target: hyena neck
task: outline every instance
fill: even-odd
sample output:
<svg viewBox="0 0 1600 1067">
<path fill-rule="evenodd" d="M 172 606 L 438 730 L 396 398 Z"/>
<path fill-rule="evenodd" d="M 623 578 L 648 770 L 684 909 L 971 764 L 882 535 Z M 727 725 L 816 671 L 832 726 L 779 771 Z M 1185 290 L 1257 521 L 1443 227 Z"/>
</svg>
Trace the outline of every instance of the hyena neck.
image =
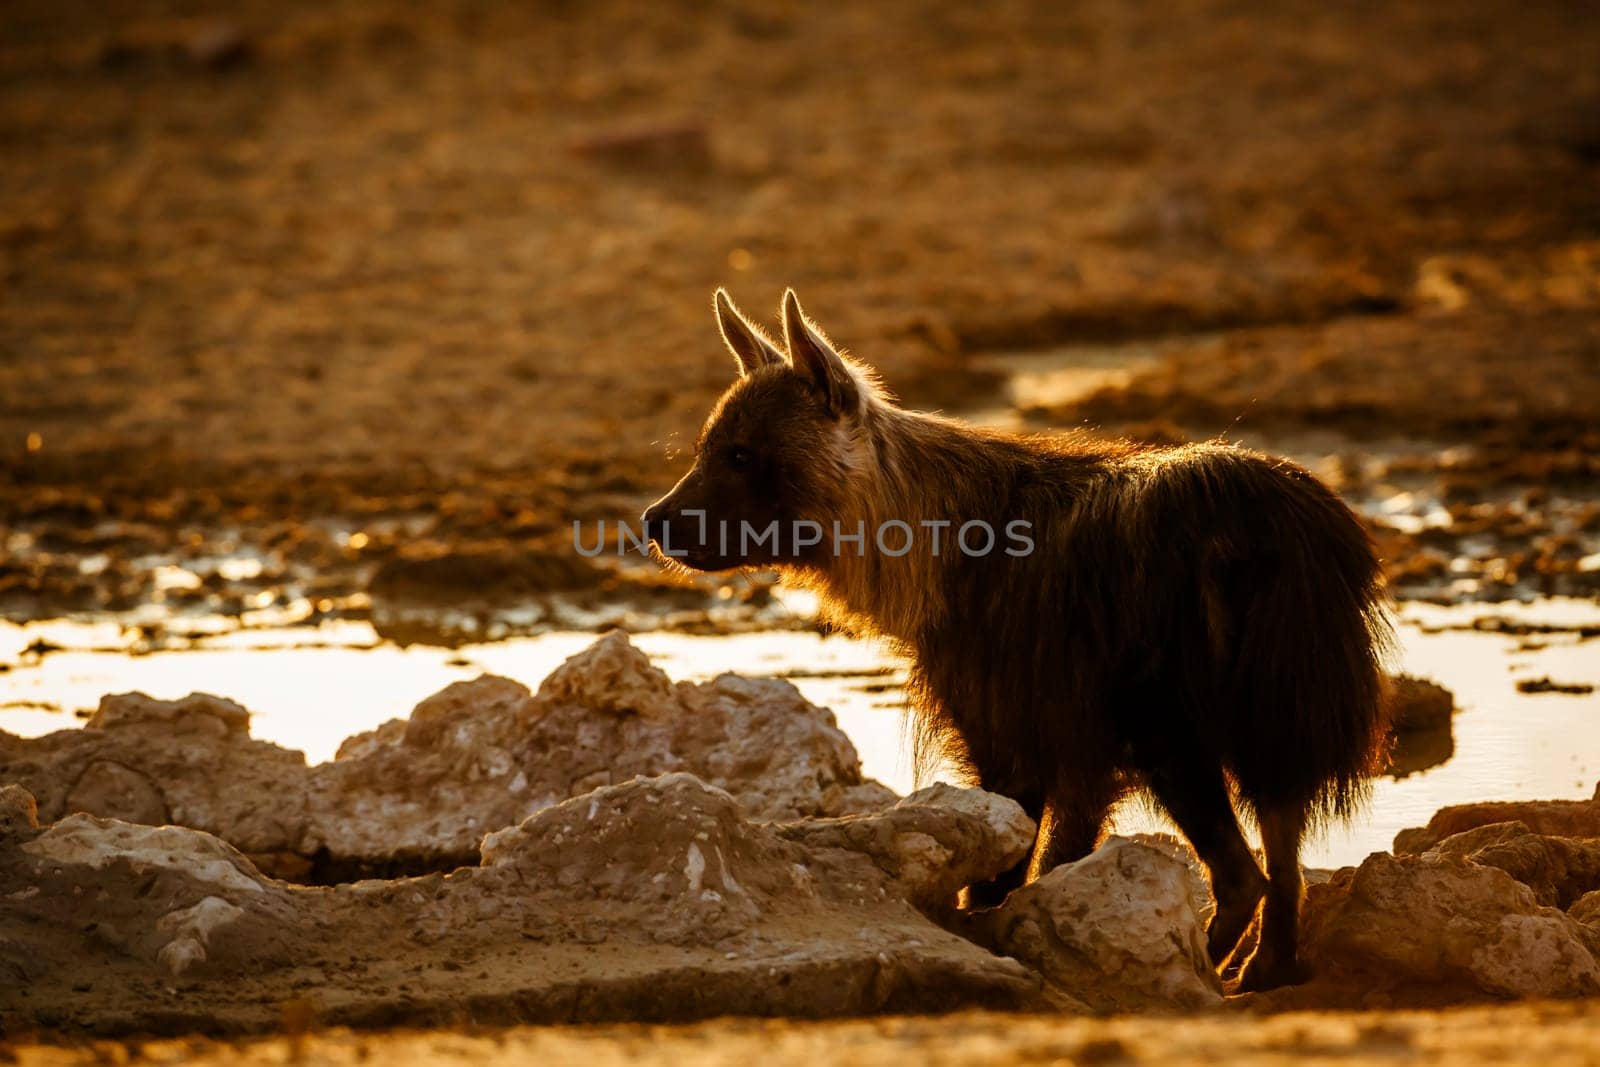
<svg viewBox="0 0 1600 1067">
<path fill-rule="evenodd" d="M 839 514 L 839 526 L 846 536 L 865 530 L 864 543 L 841 541 L 806 569 L 801 581 L 822 595 L 824 617 L 851 630 L 880 634 L 912 648 L 947 618 L 947 578 L 962 558 L 955 545 L 961 523 L 981 518 L 1003 536 L 1008 487 L 1023 448 L 1019 441 L 978 430 L 944 418 L 876 404 L 868 410 Z M 910 549 L 898 557 L 879 550 L 878 531 L 892 550 L 904 544 L 909 527 Z"/>
</svg>

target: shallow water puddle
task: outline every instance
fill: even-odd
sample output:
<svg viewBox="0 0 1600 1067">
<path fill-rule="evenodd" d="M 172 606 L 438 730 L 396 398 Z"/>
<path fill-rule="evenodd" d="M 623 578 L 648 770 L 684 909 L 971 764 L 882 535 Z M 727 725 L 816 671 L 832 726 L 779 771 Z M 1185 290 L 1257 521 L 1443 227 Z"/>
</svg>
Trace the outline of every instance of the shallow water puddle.
<svg viewBox="0 0 1600 1067">
<path fill-rule="evenodd" d="M 344 738 L 407 714 L 418 701 L 453 682 L 491 673 L 513 678 L 533 688 L 558 665 L 596 640 L 593 632 L 556 632 L 452 648 L 397 645 L 381 640 L 368 622 L 336 621 L 313 627 L 239 631 L 196 639 L 188 650 L 135 653 L 136 640 L 112 624 L 59 621 L 0 628 L 0 711 L 0 728 L 27 737 L 82 724 L 105 694 L 135 690 L 166 699 L 201 690 L 232 699 L 253 711 L 252 736 L 303 751 L 311 763 L 331 759 Z M 812 701 L 832 708 L 865 759 L 872 754 L 867 774 L 909 787 L 910 760 L 901 758 L 900 673 L 873 643 L 800 631 L 767 631 L 707 637 L 658 632 L 633 635 L 632 641 L 674 680 L 703 681 L 725 671 L 787 677 Z M 40 641 L 55 648 L 40 655 L 26 650 Z"/>
<path fill-rule="evenodd" d="M 29 737 L 79 725 L 103 694 L 134 690 L 170 699 L 196 690 L 227 696 L 254 711 L 252 735 L 303 751 L 311 761 L 329 760 L 344 738 L 409 712 L 414 704 L 443 686 L 490 671 L 535 687 L 555 666 L 594 640 L 594 633 L 561 632 L 452 649 L 389 645 L 363 621 L 217 634 L 186 650 L 137 654 L 139 634 L 107 622 L 56 622 L 0 627 L 0 728 Z M 1402 612 L 1402 670 L 1436 681 L 1456 694 L 1453 742 L 1433 741 L 1444 762 L 1405 777 L 1380 779 L 1370 806 L 1355 824 L 1326 830 L 1306 850 L 1313 865 L 1345 864 L 1390 845 L 1397 830 L 1424 823 L 1438 807 L 1469 801 L 1590 796 L 1600 775 L 1600 694 L 1520 694 L 1516 681 L 1548 677 L 1563 683 L 1600 683 L 1600 641 L 1583 641 L 1573 628 L 1600 621 L 1593 601 L 1549 600 L 1490 609 L 1407 604 Z M 811 701 L 830 707 L 860 752 L 866 773 L 904 793 L 913 787 L 902 717 L 901 670 L 874 642 L 777 630 L 710 637 L 644 632 L 633 639 L 669 677 L 701 681 L 725 670 L 790 678 Z M 1117 830 L 1166 829 L 1139 801 L 1130 801 L 1117 816 Z M 1557 627 L 1556 632 L 1506 633 L 1542 627 Z"/>
<path fill-rule="evenodd" d="M 562 632 L 449 649 L 387 644 L 364 622 L 326 622 L 322 626 L 240 631 L 203 637 L 189 650 L 136 654 L 138 635 L 110 623 L 55 621 L 0 630 L 0 729 L 29 736 L 78 725 L 104 694 L 137 689 L 165 699 L 200 690 L 232 698 L 253 711 L 252 735 L 303 751 L 312 762 L 331 759 L 342 739 L 408 713 L 417 702 L 449 683 L 490 672 L 534 686 L 558 664 L 593 641 L 593 633 Z M 1441 806 L 1478 800 L 1589 797 L 1600 774 L 1600 695 L 1519 693 L 1516 682 L 1547 677 L 1561 683 L 1600 683 L 1600 644 L 1568 631 L 1519 635 L 1478 629 L 1488 617 L 1496 629 L 1572 627 L 1600 621 L 1600 611 L 1591 601 L 1552 600 L 1493 609 L 1406 605 L 1402 613 L 1402 670 L 1442 683 L 1457 695 L 1453 744 L 1434 742 L 1445 762 L 1400 778 L 1380 779 L 1372 802 L 1355 825 L 1328 829 L 1307 847 L 1308 864 L 1347 864 L 1390 845 L 1396 830 L 1423 824 Z M 707 637 L 665 633 L 639 633 L 634 642 L 674 679 L 704 680 L 724 671 L 788 677 L 811 701 L 831 708 L 861 753 L 865 772 L 904 793 L 913 787 L 908 744 L 902 725 L 901 669 L 874 643 L 791 630 Z M 1166 827 L 1139 802 L 1132 801 L 1116 817 L 1123 832 Z"/>
</svg>

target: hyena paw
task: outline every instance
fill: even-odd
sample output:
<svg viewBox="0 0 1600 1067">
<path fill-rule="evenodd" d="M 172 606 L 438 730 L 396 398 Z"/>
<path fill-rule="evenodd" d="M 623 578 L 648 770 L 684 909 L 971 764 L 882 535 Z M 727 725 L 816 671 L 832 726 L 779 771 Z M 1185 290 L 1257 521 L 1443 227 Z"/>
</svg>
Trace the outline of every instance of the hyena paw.
<svg viewBox="0 0 1600 1067">
<path fill-rule="evenodd" d="M 1253 878 L 1242 880 L 1243 884 L 1229 888 L 1219 885 L 1213 887 L 1217 902 L 1216 911 L 1207 929 L 1207 950 L 1214 967 L 1222 967 L 1233 953 L 1255 917 L 1266 890 L 1266 879 L 1257 872 Z"/>
<path fill-rule="evenodd" d="M 1237 993 L 1258 992 L 1305 983 L 1312 977 L 1309 967 L 1295 956 L 1284 956 L 1262 948 L 1255 953 L 1245 965 L 1236 989 Z"/>
</svg>

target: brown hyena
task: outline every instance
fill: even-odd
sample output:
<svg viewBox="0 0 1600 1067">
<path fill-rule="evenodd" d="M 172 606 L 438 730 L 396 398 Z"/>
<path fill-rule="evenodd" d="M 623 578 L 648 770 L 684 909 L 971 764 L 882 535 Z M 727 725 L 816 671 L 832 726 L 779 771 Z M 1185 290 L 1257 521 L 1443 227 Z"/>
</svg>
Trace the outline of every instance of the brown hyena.
<svg viewBox="0 0 1600 1067">
<path fill-rule="evenodd" d="M 1112 804 L 1131 790 L 1145 789 L 1182 830 L 1208 869 L 1217 909 L 1207 934 L 1211 957 L 1220 967 L 1234 951 L 1265 896 L 1259 947 L 1242 970 L 1241 989 L 1264 989 L 1300 978 L 1295 939 L 1302 884 L 1297 852 L 1309 822 L 1352 812 L 1385 734 L 1380 661 L 1389 633 L 1379 562 L 1360 522 L 1339 499 L 1299 465 L 1222 443 L 1156 447 L 1070 435 L 1021 437 L 897 407 L 866 367 L 836 349 L 785 294 L 782 348 L 749 323 L 719 290 L 715 311 L 740 375 L 713 409 L 700 435 L 694 467 L 643 518 L 656 549 L 697 570 L 768 566 L 816 590 L 834 621 L 888 638 L 907 655 L 920 761 L 951 758 L 984 788 L 1015 798 L 1041 826 L 1031 862 L 967 893 L 969 905 L 997 904 L 1016 884 L 1093 850 Z M 1259 824 L 1266 865 L 1264 876 L 1241 833 L 1232 798 Z"/>
</svg>

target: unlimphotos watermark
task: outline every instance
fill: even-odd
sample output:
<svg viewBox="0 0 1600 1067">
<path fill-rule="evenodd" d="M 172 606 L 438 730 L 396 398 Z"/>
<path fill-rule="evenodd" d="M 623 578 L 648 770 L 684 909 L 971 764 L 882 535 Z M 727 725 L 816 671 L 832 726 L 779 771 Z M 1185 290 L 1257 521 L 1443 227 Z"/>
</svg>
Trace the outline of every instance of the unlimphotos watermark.
<svg viewBox="0 0 1600 1067">
<path fill-rule="evenodd" d="M 853 528 L 835 519 L 830 530 L 814 520 L 772 521 L 760 526 L 744 520 L 711 522 L 703 511 L 686 510 L 679 515 L 692 522 L 686 536 L 674 543 L 671 519 L 661 523 L 654 540 L 663 556 L 687 559 L 695 548 L 708 550 L 714 545 L 721 558 L 742 558 L 760 552 L 767 560 L 801 556 L 820 546 L 837 557 L 851 553 L 864 558 L 870 545 L 885 556 L 900 558 L 920 548 L 937 557 L 951 550 L 965 557 L 985 557 L 999 550 L 1009 557 L 1025 557 L 1033 552 L 1032 524 L 1027 520 L 1011 520 L 999 532 L 987 521 L 920 520 L 915 523 L 890 518 L 869 532 L 866 520 L 858 520 Z M 616 555 L 651 555 L 652 533 L 617 520 L 611 544 Z M 582 556 L 595 558 L 608 550 L 607 521 L 599 520 L 592 542 L 586 543 L 582 521 L 573 520 L 574 549 Z"/>
</svg>

